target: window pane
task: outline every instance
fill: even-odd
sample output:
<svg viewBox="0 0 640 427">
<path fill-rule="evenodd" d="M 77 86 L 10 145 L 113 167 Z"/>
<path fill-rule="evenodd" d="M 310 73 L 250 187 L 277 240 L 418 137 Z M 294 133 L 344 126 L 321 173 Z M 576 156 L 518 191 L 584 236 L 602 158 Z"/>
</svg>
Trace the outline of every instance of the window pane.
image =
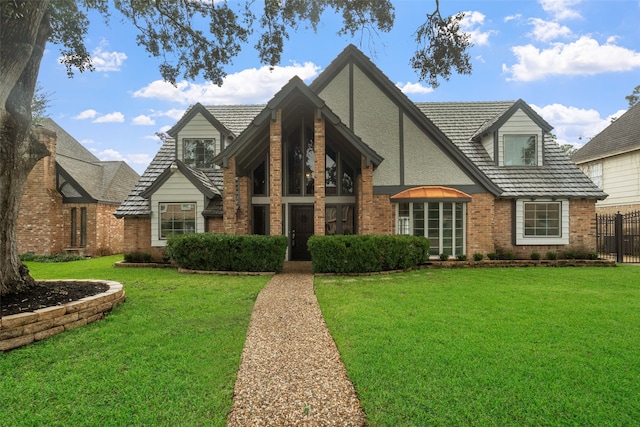
<svg viewBox="0 0 640 427">
<path fill-rule="evenodd" d="M 455 209 L 455 255 L 460 255 L 464 253 L 464 245 L 463 247 L 464 239 L 464 216 L 463 211 L 464 205 L 461 203 L 454 203 Z"/>
<path fill-rule="evenodd" d="M 288 194 L 297 195 L 302 195 L 302 188 L 303 182 L 302 171 L 303 155 L 302 148 L 300 144 L 300 128 L 291 133 L 287 141 L 287 162 L 288 184 Z"/>
<path fill-rule="evenodd" d="M 427 204 L 428 206 L 428 225 L 427 236 L 430 242 L 430 255 L 439 255 L 440 251 L 440 203 L 435 202 L 431 202 Z"/>
<path fill-rule="evenodd" d="M 424 203 L 413 203 L 413 236 L 425 236 L 424 227 L 425 229 L 425 222 Z"/>
<path fill-rule="evenodd" d="M 509 166 L 533 166 L 537 164 L 536 157 L 536 135 L 504 135 L 504 165 Z"/>
<path fill-rule="evenodd" d="M 253 205 L 253 234 L 262 235 L 267 235 L 269 218 L 268 219 L 269 208 L 268 206 L 260 205 Z"/>
<path fill-rule="evenodd" d="M 337 207 L 333 206 L 325 206 L 325 235 L 333 235 L 337 234 Z"/>
<path fill-rule="evenodd" d="M 253 170 L 253 195 L 266 195 L 266 181 L 265 162 L 263 162 Z"/>
<path fill-rule="evenodd" d="M 354 222 L 355 214 L 354 216 L 355 209 L 354 205 L 342 205 L 341 211 L 342 213 L 341 221 L 342 223 L 342 228 L 341 232 L 346 235 L 349 234 L 354 234 L 355 226 Z"/>
<path fill-rule="evenodd" d="M 531 237 L 539 236 L 558 237 L 561 235 L 561 204 L 558 202 L 550 203 L 528 202 L 524 204 L 524 235 Z"/>
<path fill-rule="evenodd" d="M 197 168 L 214 168 L 213 159 L 215 156 L 215 139 L 183 139 L 183 161 L 189 166 Z"/>
<path fill-rule="evenodd" d="M 453 212 L 452 203 L 448 202 L 442 204 L 442 236 L 443 246 L 441 252 L 449 255 L 453 255 Z"/>
<path fill-rule="evenodd" d="M 325 190 L 327 195 L 333 195 L 337 194 L 338 171 L 337 168 L 337 154 L 333 150 L 326 146 L 325 167 Z"/>
<path fill-rule="evenodd" d="M 344 161 L 341 162 L 342 168 L 342 178 L 341 187 L 343 195 L 350 194 L 354 193 L 355 174 L 353 169 Z"/>
<path fill-rule="evenodd" d="M 196 229 L 196 218 L 195 213 L 196 207 L 196 203 L 160 203 L 160 238 L 165 239 L 171 235 L 180 234 L 195 233 Z"/>
<path fill-rule="evenodd" d="M 307 134 L 309 134 L 305 139 L 305 194 L 310 195 L 314 194 L 315 163 L 314 162 L 314 147 L 313 132 L 309 132 L 307 129 Z"/>
<path fill-rule="evenodd" d="M 410 234 L 409 211 L 409 203 L 400 203 L 398 206 L 398 219 L 397 234 L 402 234 L 406 235 Z"/>
</svg>

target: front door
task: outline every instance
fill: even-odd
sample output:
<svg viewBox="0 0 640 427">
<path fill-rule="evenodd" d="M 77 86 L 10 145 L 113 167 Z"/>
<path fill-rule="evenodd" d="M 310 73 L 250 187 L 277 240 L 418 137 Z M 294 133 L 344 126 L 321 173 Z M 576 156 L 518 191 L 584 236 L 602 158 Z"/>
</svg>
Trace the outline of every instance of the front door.
<svg viewBox="0 0 640 427">
<path fill-rule="evenodd" d="M 307 242 L 309 238 L 313 233 L 314 227 L 314 210 L 313 205 L 292 205 L 291 208 L 290 229 L 291 255 L 290 259 L 299 261 L 302 260 L 309 260 L 311 259 L 309 251 L 307 247 Z"/>
</svg>

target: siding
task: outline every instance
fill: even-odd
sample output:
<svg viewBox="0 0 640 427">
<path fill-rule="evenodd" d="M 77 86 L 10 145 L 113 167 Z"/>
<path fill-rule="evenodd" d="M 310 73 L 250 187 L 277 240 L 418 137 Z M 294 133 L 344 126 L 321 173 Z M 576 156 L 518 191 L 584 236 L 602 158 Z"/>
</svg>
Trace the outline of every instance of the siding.
<svg viewBox="0 0 640 427">
<path fill-rule="evenodd" d="M 482 145 L 490 157 L 491 159 L 495 161 L 494 152 L 495 145 L 494 136 L 494 132 L 489 135 L 483 136 L 481 140 Z"/>
<path fill-rule="evenodd" d="M 327 85 L 319 95 L 327 104 L 335 114 L 339 116 L 342 122 L 349 127 L 351 126 L 350 119 L 349 108 L 350 104 L 349 99 L 349 94 L 350 80 L 348 67 L 345 67 L 339 72 L 329 85 Z"/>
<path fill-rule="evenodd" d="M 151 234 L 152 246 L 166 246 L 166 240 L 159 240 L 159 203 L 163 202 L 182 203 L 196 203 L 196 232 L 205 232 L 204 219 L 200 213 L 204 210 L 205 204 L 204 195 L 183 175 L 178 171 L 173 174 L 151 197 L 150 201 L 151 209 Z"/>
<path fill-rule="evenodd" d="M 176 139 L 177 143 L 177 158 L 183 160 L 183 146 L 182 141 L 183 139 L 196 138 L 208 139 L 215 138 L 216 154 L 219 154 L 221 150 L 222 135 L 219 130 L 212 126 L 210 122 L 205 119 L 201 114 L 197 114 L 178 134 Z"/>
<path fill-rule="evenodd" d="M 504 165 L 504 135 L 530 135 L 535 134 L 537 137 L 537 144 L 536 151 L 538 166 L 542 166 L 542 152 L 541 148 L 542 140 L 542 133 L 540 127 L 533 122 L 526 113 L 519 109 L 500 127 L 498 136 L 499 140 L 498 145 L 499 164 L 500 166 Z"/>
<path fill-rule="evenodd" d="M 603 159 L 603 191 L 610 195 L 604 200 L 598 201 L 596 207 L 604 207 L 616 205 L 624 205 L 640 203 L 640 151 L 637 151 Z"/>
<path fill-rule="evenodd" d="M 366 143 L 385 159 L 377 168 L 374 174 L 374 186 L 387 185 L 399 185 L 400 181 L 399 108 L 356 66 L 354 66 L 354 131 Z"/>
<path fill-rule="evenodd" d="M 405 185 L 443 185 L 447 186 L 460 185 L 471 185 L 475 183 L 445 154 L 405 115 L 403 122 L 404 145 Z"/>
</svg>

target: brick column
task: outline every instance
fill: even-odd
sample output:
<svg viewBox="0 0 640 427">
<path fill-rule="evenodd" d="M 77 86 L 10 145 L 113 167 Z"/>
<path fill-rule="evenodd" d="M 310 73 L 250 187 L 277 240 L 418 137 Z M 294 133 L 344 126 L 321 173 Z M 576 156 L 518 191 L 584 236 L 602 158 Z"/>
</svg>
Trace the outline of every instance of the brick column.
<svg viewBox="0 0 640 427">
<path fill-rule="evenodd" d="M 236 219 L 237 223 L 237 234 L 251 234 L 250 221 L 251 198 L 250 193 L 250 180 L 248 176 L 243 176 L 238 179 L 239 195 L 239 208 Z"/>
<path fill-rule="evenodd" d="M 373 221 L 375 216 L 373 189 L 373 165 L 371 164 L 367 166 L 366 156 L 361 155 L 361 171 L 358 182 L 359 186 L 358 191 L 358 209 L 359 215 L 358 234 L 372 234 L 374 231 Z"/>
<path fill-rule="evenodd" d="M 275 120 L 271 120 L 270 125 L 269 154 L 269 173 L 270 207 L 270 235 L 282 235 L 282 188 L 283 184 L 282 179 L 282 121 L 281 110 L 277 110 Z"/>
<path fill-rule="evenodd" d="M 236 161 L 235 157 L 229 158 L 228 166 L 223 168 L 223 228 L 225 233 L 230 234 L 236 234 Z"/>
<path fill-rule="evenodd" d="M 317 115 L 314 121 L 314 211 L 314 235 L 325 235 L 325 171 L 325 119 L 323 115 L 318 119 Z"/>
</svg>

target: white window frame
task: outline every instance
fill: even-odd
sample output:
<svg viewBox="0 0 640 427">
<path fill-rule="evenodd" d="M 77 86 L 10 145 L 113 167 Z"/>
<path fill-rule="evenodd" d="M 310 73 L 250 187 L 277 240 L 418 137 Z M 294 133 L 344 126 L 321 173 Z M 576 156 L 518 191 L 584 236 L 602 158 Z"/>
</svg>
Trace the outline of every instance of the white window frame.
<svg viewBox="0 0 640 427">
<path fill-rule="evenodd" d="M 159 211 L 158 224 L 158 239 L 165 242 L 168 238 L 168 236 L 162 236 L 162 215 L 168 213 L 169 209 L 168 208 L 169 205 L 175 205 L 180 209 L 175 209 L 176 213 L 185 212 L 188 211 L 184 208 L 189 205 L 193 206 L 193 210 L 189 209 L 189 212 L 193 211 L 194 214 L 193 219 L 193 229 L 188 230 L 183 226 L 182 233 L 176 233 L 174 232 L 170 235 L 180 234 L 184 234 L 197 233 L 197 222 L 197 202 L 159 202 L 158 213 Z"/>
<path fill-rule="evenodd" d="M 504 134 L 503 137 L 503 165 L 509 167 L 518 167 L 537 166 L 538 164 L 539 149 L 538 142 L 538 136 L 535 134 Z M 509 138 L 526 138 L 528 142 L 532 138 L 534 138 L 534 156 L 532 164 L 508 164 L 507 161 L 508 144 L 507 142 Z"/>
<path fill-rule="evenodd" d="M 204 151 L 209 144 L 212 148 L 212 152 L 210 155 L 211 160 L 216 154 L 216 138 L 182 138 L 182 157 L 185 164 L 192 167 L 202 169 L 213 169 L 215 165 L 213 164 L 206 164 L 198 166 L 197 163 L 197 152 L 193 164 L 186 160 L 186 155 L 187 151 L 186 148 L 186 144 L 191 142 L 195 142 L 197 144 L 202 144 L 202 150 Z"/>
<path fill-rule="evenodd" d="M 516 228 L 516 245 L 564 245 L 569 244 L 569 200 L 565 199 L 558 200 L 548 199 L 520 199 L 516 201 Z M 543 204 L 556 203 L 560 205 L 560 227 L 560 236 L 529 236 L 525 235 L 524 206 L 528 203 L 538 203 Z"/>
<path fill-rule="evenodd" d="M 452 228 L 451 230 L 452 252 L 449 257 L 455 257 L 458 255 L 466 254 L 466 241 L 467 223 L 466 219 L 467 211 L 467 202 L 461 202 L 423 201 L 417 202 L 404 202 L 396 203 L 396 234 L 414 235 L 414 204 L 418 203 L 423 205 L 424 220 L 423 229 L 423 237 L 428 238 L 428 205 L 436 202 L 439 206 L 439 216 L 438 221 L 439 227 L 438 250 L 439 254 L 431 254 L 431 258 L 438 258 L 444 245 L 444 236 L 443 203 L 452 203 L 452 216 L 451 220 Z M 462 248 L 460 254 L 456 249 L 457 232 L 456 227 L 456 204 L 462 205 Z M 409 216 L 400 217 L 400 205 L 409 203 Z"/>
</svg>

